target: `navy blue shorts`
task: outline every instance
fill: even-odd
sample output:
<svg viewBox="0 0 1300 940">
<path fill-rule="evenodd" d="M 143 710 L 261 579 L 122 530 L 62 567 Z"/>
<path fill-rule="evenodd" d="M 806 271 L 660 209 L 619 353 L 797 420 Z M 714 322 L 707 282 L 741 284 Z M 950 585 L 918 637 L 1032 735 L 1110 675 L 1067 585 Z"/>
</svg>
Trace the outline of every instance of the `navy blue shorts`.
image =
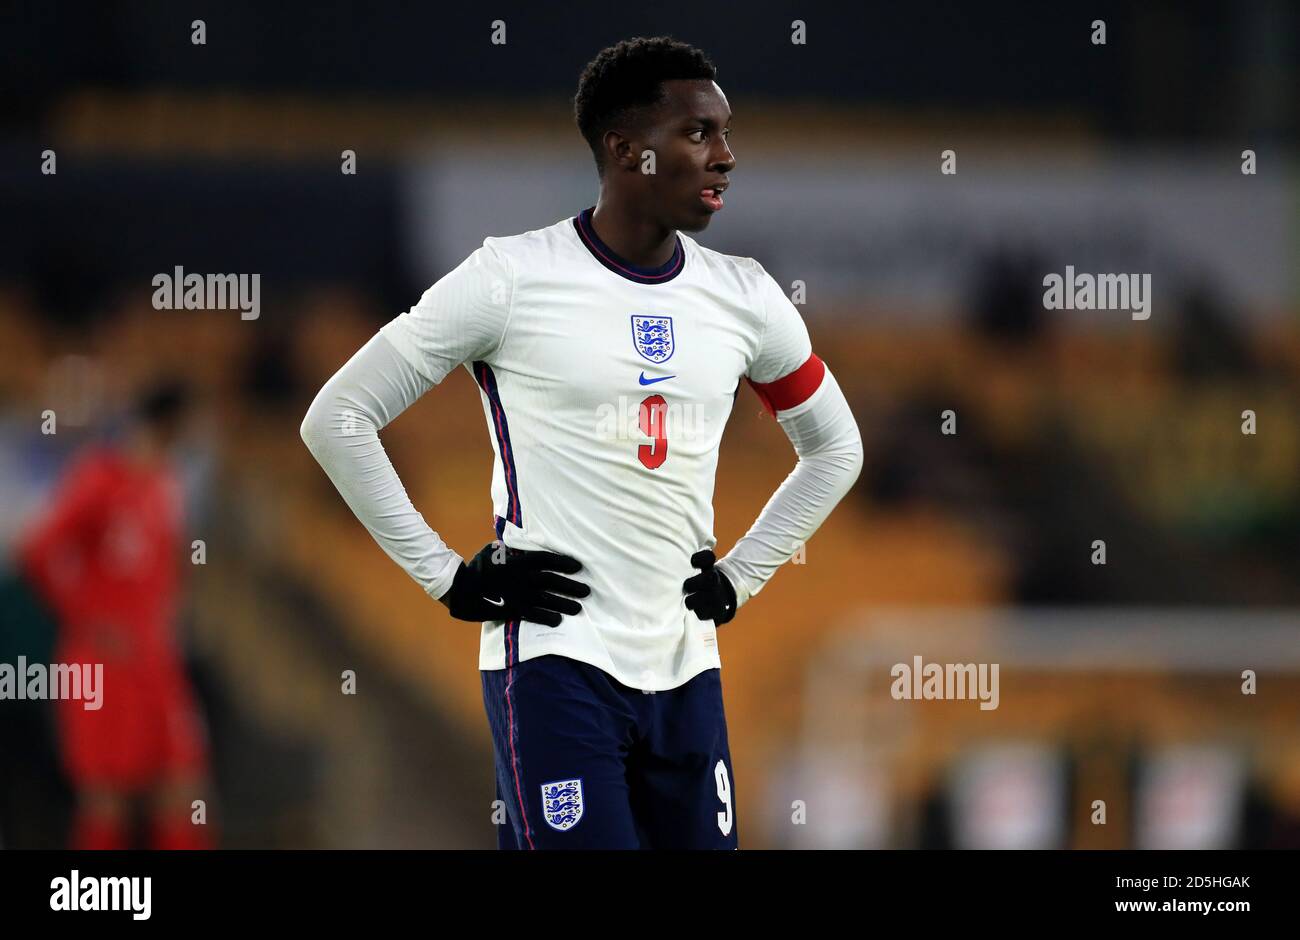
<svg viewBox="0 0 1300 940">
<path fill-rule="evenodd" d="M 494 743 L 497 798 L 504 803 L 507 819 L 498 828 L 498 847 L 505 849 L 583 848 L 588 849 L 736 849 L 737 843 L 734 789 L 718 668 L 706 670 L 676 689 L 647 693 L 625 686 L 598 668 L 561 655 L 544 655 L 502 669 L 481 671 L 485 704 Z"/>
</svg>

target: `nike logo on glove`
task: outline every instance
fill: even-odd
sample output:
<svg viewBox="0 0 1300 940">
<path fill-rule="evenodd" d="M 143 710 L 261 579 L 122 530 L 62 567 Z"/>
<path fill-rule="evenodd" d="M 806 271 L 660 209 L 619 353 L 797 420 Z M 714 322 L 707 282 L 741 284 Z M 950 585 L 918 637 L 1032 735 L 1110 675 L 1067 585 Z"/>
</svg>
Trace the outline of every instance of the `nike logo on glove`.
<svg viewBox="0 0 1300 940">
<path fill-rule="evenodd" d="M 489 603 L 495 606 L 504 606 L 504 599 L 496 600 L 489 597 L 484 596 L 483 599 Z"/>
<path fill-rule="evenodd" d="M 659 382 L 676 377 L 674 375 L 665 376 L 655 378 L 647 379 L 643 371 L 642 371 L 639 377 L 639 381 L 642 386 L 650 385 Z"/>
</svg>

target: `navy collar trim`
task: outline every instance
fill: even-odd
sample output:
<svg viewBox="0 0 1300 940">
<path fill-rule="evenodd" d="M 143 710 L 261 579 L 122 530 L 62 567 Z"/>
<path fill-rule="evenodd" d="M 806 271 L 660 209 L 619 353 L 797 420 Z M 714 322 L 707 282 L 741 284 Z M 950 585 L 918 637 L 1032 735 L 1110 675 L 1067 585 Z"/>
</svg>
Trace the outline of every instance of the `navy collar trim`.
<svg viewBox="0 0 1300 940">
<path fill-rule="evenodd" d="M 679 274 L 684 266 L 685 252 L 680 236 L 676 236 L 673 256 L 665 264 L 652 268 L 635 265 L 621 258 L 598 237 L 591 222 L 595 206 L 584 210 L 572 220 L 580 240 L 596 259 L 608 269 L 631 281 L 646 284 L 658 284 L 671 280 Z"/>
</svg>

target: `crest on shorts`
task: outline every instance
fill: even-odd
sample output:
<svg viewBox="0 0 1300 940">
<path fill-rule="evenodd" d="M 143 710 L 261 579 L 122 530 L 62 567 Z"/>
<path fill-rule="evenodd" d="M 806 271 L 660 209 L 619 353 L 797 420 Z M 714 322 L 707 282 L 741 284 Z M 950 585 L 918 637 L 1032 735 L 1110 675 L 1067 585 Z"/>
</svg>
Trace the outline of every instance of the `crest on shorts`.
<svg viewBox="0 0 1300 940">
<path fill-rule="evenodd" d="M 671 317 L 633 316 L 631 318 L 634 343 L 637 351 L 642 357 L 655 364 L 660 364 L 670 359 L 674 351 L 674 337 Z"/>
<path fill-rule="evenodd" d="M 541 784 L 543 810 L 545 821 L 550 827 L 559 831 L 566 831 L 577 825 L 583 814 L 583 795 L 581 779 L 572 779 Z"/>
</svg>

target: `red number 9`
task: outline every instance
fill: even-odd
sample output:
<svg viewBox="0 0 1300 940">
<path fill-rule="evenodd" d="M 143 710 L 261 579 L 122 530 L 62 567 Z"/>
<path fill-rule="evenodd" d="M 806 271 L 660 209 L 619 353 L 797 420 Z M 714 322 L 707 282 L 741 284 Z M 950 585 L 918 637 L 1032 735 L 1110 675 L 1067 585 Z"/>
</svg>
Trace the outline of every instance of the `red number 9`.
<svg viewBox="0 0 1300 940">
<path fill-rule="evenodd" d="M 638 456 L 642 464 L 650 469 L 657 469 L 665 462 L 668 450 L 666 411 L 667 405 L 665 399 L 657 394 L 648 397 L 641 402 L 639 412 L 639 424 L 641 432 L 654 439 L 654 444 L 642 444 L 638 446 Z"/>
</svg>

